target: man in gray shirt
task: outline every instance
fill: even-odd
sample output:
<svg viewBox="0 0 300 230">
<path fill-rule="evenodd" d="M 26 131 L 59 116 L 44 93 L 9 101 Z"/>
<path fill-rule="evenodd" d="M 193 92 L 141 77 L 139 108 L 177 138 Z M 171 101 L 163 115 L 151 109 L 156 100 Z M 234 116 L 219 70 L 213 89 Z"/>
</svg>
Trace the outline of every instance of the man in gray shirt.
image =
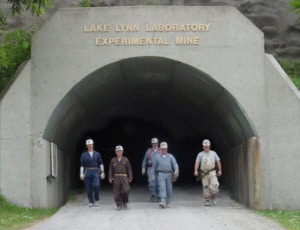
<svg viewBox="0 0 300 230">
<path fill-rule="evenodd" d="M 172 195 L 172 184 L 174 180 L 175 182 L 179 175 L 179 168 L 175 158 L 172 154 L 168 153 L 168 144 L 165 142 L 161 142 L 160 147 L 161 150 L 161 154 L 156 155 L 156 156 L 153 162 L 153 169 L 154 173 L 152 177 L 154 181 L 156 177 L 158 178 L 159 190 L 159 194 L 161 201 L 159 205 L 162 208 L 166 208 L 170 201 L 170 199 Z"/>
</svg>

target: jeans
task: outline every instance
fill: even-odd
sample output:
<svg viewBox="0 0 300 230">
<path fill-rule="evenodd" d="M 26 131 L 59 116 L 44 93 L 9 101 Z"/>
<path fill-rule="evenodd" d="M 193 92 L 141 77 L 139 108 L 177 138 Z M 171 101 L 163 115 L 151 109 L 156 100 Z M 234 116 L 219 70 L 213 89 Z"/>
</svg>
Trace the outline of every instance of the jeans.
<svg viewBox="0 0 300 230">
<path fill-rule="evenodd" d="M 159 193 L 158 178 L 155 178 L 155 181 L 152 180 L 153 173 L 154 175 L 153 168 L 151 167 L 147 169 L 148 183 L 149 190 L 152 196 L 159 196 Z"/>
<path fill-rule="evenodd" d="M 159 192 L 160 196 L 162 202 L 169 202 L 172 194 L 172 184 L 173 186 L 172 177 L 172 173 L 163 173 L 159 172 L 158 175 Z"/>
<path fill-rule="evenodd" d="M 89 202 L 90 203 L 94 203 L 94 201 L 99 201 L 99 191 L 100 183 L 99 174 L 98 170 L 86 170 L 85 177 L 84 182 L 85 180 L 85 186 L 87 195 Z"/>
</svg>

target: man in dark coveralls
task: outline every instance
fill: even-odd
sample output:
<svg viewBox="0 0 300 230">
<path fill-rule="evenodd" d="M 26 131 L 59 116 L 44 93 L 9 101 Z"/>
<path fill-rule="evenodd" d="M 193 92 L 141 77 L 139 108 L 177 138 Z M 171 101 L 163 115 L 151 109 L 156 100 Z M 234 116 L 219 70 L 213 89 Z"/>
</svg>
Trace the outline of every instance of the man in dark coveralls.
<svg viewBox="0 0 300 230">
<path fill-rule="evenodd" d="M 104 169 L 102 158 L 100 153 L 94 150 L 94 143 L 92 139 L 87 139 L 89 140 L 86 140 L 87 151 L 83 153 L 82 153 L 80 161 L 80 179 L 85 181 L 85 185 L 86 191 L 89 202 L 89 207 L 98 206 L 99 204 L 99 188 L 100 186 L 99 173 L 102 180 L 105 178 Z"/>
<path fill-rule="evenodd" d="M 116 157 L 112 158 L 110 162 L 109 169 L 109 174 L 108 176 L 109 182 L 113 184 L 113 189 L 115 202 L 118 210 L 121 210 L 122 208 L 127 209 L 128 197 L 129 196 L 130 184 L 133 178 L 131 165 L 130 164 L 129 160 L 125 157 L 123 155 L 123 146 L 119 145 L 115 147 L 115 149 Z"/>
</svg>

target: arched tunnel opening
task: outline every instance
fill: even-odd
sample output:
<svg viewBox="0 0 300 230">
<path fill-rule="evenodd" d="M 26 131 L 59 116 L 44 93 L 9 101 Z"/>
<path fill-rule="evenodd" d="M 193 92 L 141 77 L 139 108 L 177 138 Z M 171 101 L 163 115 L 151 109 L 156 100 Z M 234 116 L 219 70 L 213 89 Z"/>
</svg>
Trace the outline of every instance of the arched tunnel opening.
<svg viewBox="0 0 300 230">
<path fill-rule="evenodd" d="M 223 175 L 220 179 L 220 183 L 223 187 L 227 187 L 234 198 L 245 204 L 249 202 L 248 194 L 249 184 L 249 161 L 248 152 L 249 139 L 256 136 L 255 131 L 244 110 L 233 96 L 213 78 L 200 70 L 178 61 L 159 57 L 137 57 L 119 61 L 100 68 L 87 76 L 70 90 L 60 102 L 52 114 L 44 133 L 45 139 L 56 144 L 64 152 L 63 162 L 64 174 L 62 178 L 65 182 L 65 193 L 84 185 L 79 179 L 79 167 L 80 155 L 85 149 L 84 143 L 87 138 L 93 138 L 95 142 L 95 149 L 101 153 L 105 164 L 106 175 L 110 159 L 114 156 L 114 147 L 120 143 L 125 148 L 124 155 L 129 158 L 132 165 L 135 184 L 146 184 L 146 178 L 141 176 L 141 164 L 146 150 L 150 145 L 150 139 L 155 136 L 161 141 L 166 141 L 169 145 L 169 150 L 177 159 L 180 169 L 180 177 L 177 183 L 181 184 L 194 182 L 193 169 L 196 156 L 202 149 L 201 143 L 204 138 L 211 139 L 212 147 L 220 156 L 223 166 Z"/>
</svg>

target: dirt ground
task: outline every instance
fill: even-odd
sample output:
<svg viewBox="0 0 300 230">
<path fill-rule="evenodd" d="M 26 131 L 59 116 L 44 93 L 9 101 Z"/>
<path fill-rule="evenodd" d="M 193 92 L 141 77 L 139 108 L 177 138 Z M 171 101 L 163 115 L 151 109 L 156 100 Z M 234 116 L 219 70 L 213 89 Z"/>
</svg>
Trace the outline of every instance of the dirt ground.
<svg viewBox="0 0 300 230">
<path fill-rule="evenodd" d="M 223 230 L 227 229 L 234 230 L 269 230 L 278 230 L 283 228 L 271 220 L 256 214 L 255 212 L 232 200 L 226 191 L 221 191 L 217 201 L 217 206 L 212 206 L 208 207 L 204 206 L 204 201 L 201 195 L 201 187 L 193 185 L 189 186 L 176 186 L 175 183 L 173 191 L 173 197 L 169 207 L 165 209 L 161 209 L 157 203 L 150 203 L 148 191 L 146 187 L 136 186 L 132 186 L 130 196 L 129 206 L 127 210 L 117 210 L 113 200 L 112 190 L 110 185 L 105 185 L 101 188 L 100 197 L 100 203 L 99 207 L 89 207 L 85 193 L 82 191 L 74 194 L 74 200 L 61 207 L 57 213 L 50 218 L 34 225 L 26 230 L 49 230 L 68 229 L 77 230 L 95 229 L 112 230 L 116 229 L 129 230 L 137 230 L 178 229 L 190 230 L 188 229 Z"/>
</svg>

